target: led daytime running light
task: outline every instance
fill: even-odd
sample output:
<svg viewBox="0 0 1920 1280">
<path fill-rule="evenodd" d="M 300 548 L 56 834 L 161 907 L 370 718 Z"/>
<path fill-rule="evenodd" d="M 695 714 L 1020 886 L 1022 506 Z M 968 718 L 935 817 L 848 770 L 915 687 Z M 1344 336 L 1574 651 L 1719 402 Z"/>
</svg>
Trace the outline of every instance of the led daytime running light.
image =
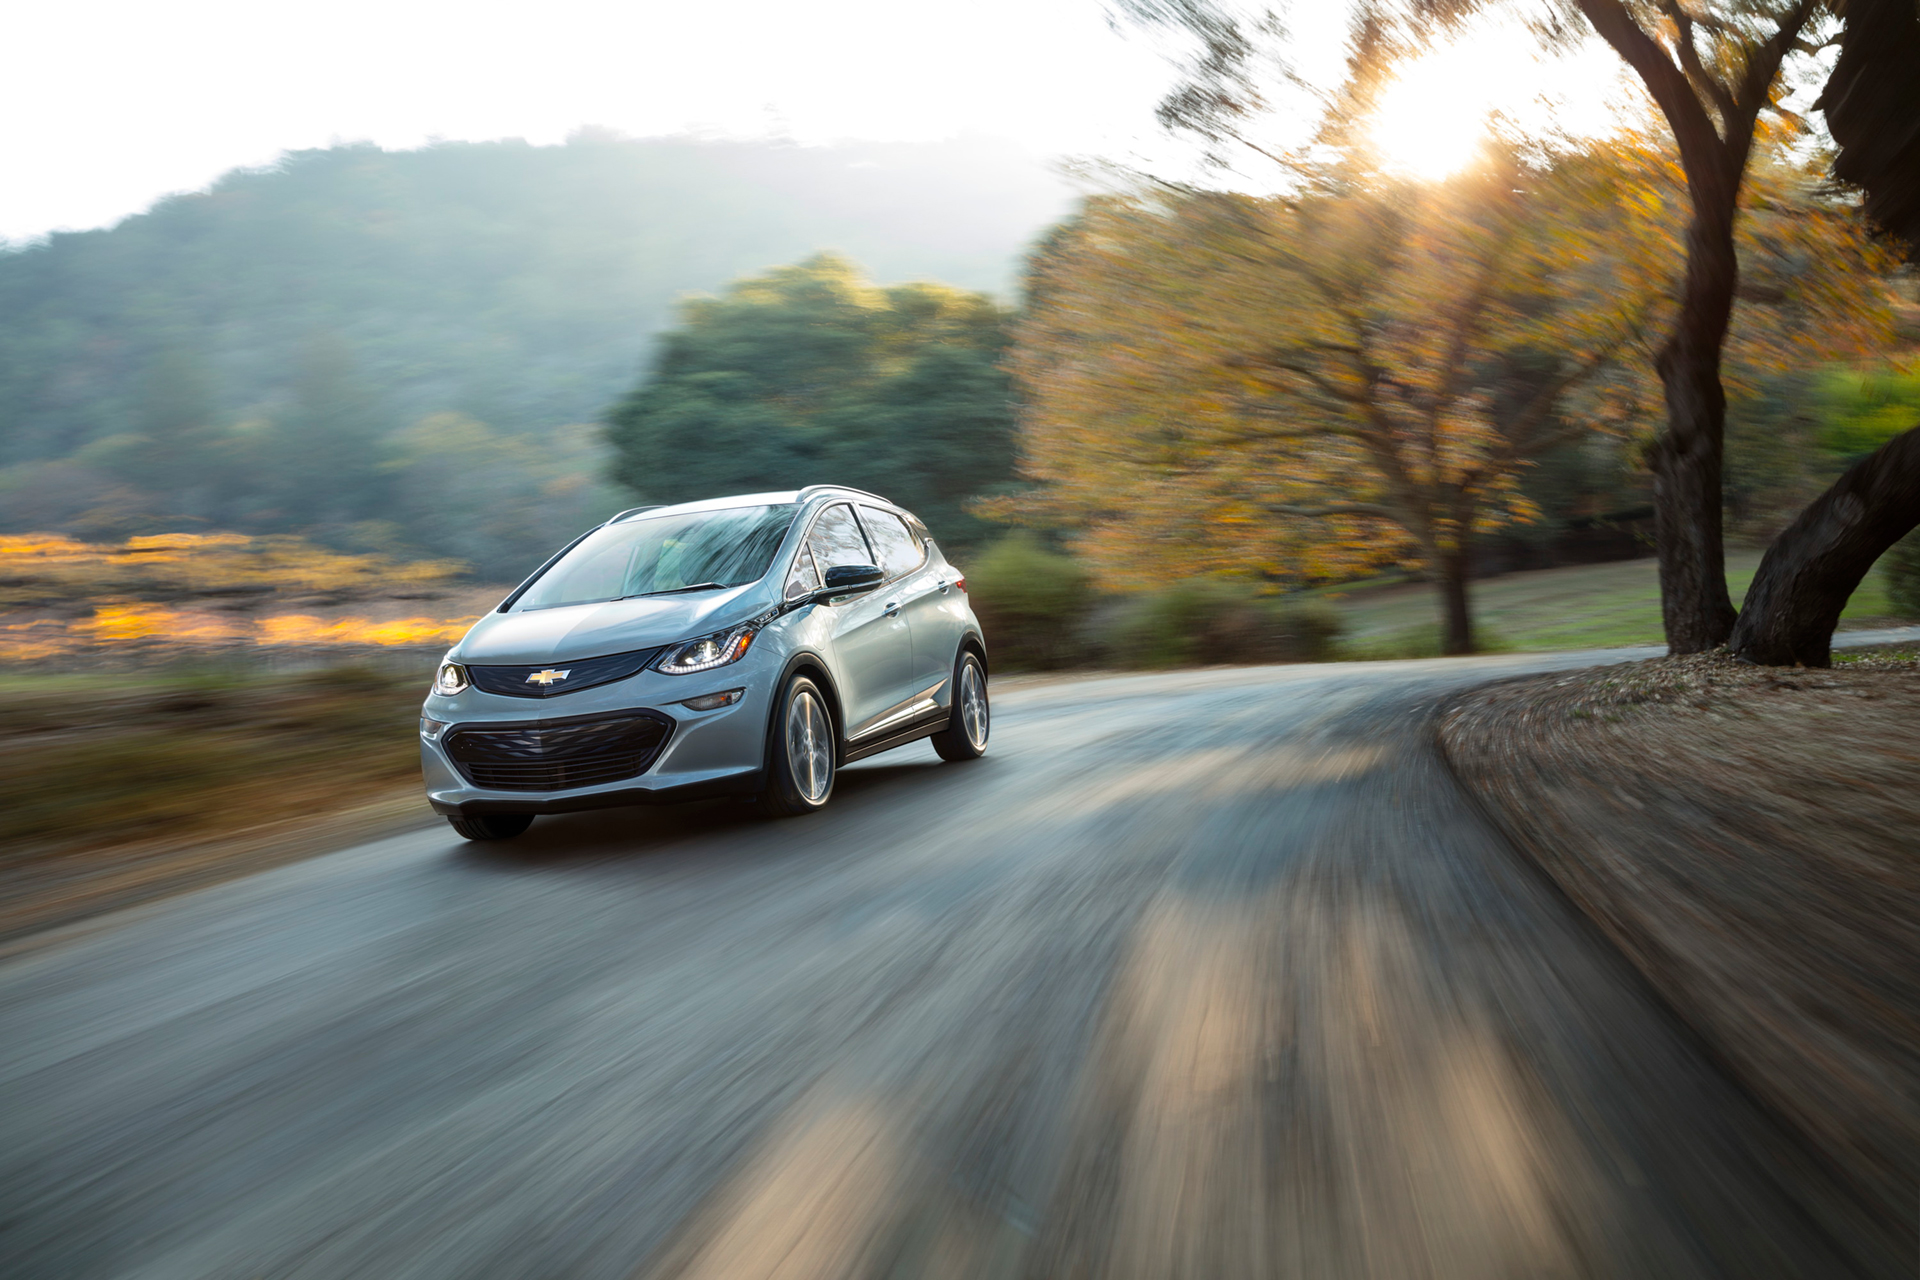
<svg viewBox="0 0 1920 1280">
<path fill-rule="evenodd" d="M 723 632 L 695 639 L 676 648 L 659 662 L 657 669 L 666 674 L 680 675 L 707 671 L 736 662 L 747 654 L 758 628 L 758 623 L 754 622 Z"/>
</svg>

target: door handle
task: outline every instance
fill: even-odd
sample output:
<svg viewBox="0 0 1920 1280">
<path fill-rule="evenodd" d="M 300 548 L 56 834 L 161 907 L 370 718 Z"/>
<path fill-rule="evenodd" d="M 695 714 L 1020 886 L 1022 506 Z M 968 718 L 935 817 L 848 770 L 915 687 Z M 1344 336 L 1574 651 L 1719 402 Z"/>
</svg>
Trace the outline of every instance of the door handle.
<svg viewBox="0 0 1920 1280">
<path fill-rule="evenodd" d="M 890 616 L 897 614 L 899 606 L 897 602 L 891 602 L 884 606 L 884 612 Z"/>
</svg>

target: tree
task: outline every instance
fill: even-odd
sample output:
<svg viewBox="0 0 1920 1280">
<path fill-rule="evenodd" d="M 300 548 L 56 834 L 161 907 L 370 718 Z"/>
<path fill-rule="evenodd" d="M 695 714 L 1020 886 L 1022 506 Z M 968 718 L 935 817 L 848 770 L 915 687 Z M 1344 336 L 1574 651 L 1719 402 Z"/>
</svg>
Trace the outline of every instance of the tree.
<svg viewBox="0 0 1920 1280">
<path fill-rule="evenodd" d="M 1036 262 L 1029 313 L 1020 324 L 1013 366 L 1024 392 L 1023 470 L 1046 487 L 1000 507 L 1082 526 L 1080 546 L 1110 588 L 1144 587 L 1170 576 L 1225 571 L 1298 581 L 1339 576 L 1409 549 L 1441 585 L 1445 651 L 1472 651 L 1468 558 L 1474 533 L 1531 516 L 1517 479 L 1535 456 L 1591 431 L 1612 415 L 1602 382 L 1660 305 L 1664 243 L 1621 171 L 1591 160 L 1532 170 L 1510 157 L 1438 187 L 1391 180 L 1354 161 L 1302 172 L 1298 195 L 1270 200 L 1166 187 L 1136 198 L 1096 198 Z"/>
<path fill-rule="evenodd" d="M 1847 601 L 1876 560 L 1920 523 L 1920 427 L 1901 434 L 1856 464 L 1803 511 L 1769 549 L 1751 587 L 1730 647 L 1747 660 L 1766 665 L 1829 666 L 1831 637 Z"/>
<path fill-rule="evenodd" d="M 1728 645 L 1744 660 L 1769 665 L 1829 665 L 1831 635 L 1847 599 L 1873 563 L 1907 538 L 1920 522 L 1920 427 L 1912 427 L 1860 460 L 1769 545 Z M 1840 148 L 1834 164 L 1836 175 L 1865 187 L 1867 213 L 1913 257 L 1920 252 L 1920 76 L 1920 15 L 1909 0 L 1846 0 L 1836 5 L 1844 17 L 1840 56 L 1820 101 Z"/>
<path fill-rule="evenodd" d="M 1838 149 L 1832 166 L 1835 176 L 1864 190 L 1867 217 L 1904 244 L 1910 257 L 1920 254 L 1920 74 L 1920 10 L 1909 0 L 1834 0 L 1834 8 L 1841 14 L 1840 55 L 1815 107 L 1823 112 Z"/>
<path fill-rule="evenodd" d="M 1664 626 L 1671 651 L 1688 654 L 1725 642 L 1736 618 L 1725 582 L 1721 493 L 1727 394 L 1721 380 L 1722 353 L 1740 281 L 1735 228 L 1742 187 L 1763 111 L 1778 107 L 1782 67 L 1790 56 L 1817 51 L 1807 37 L 1829 10 L 1820 0 L 1562 0 L 1566 14 L 1578 13 L 1638 75 L 1668 124 L 1686 180 L 1692 215 L 1685 232 L 1686 265 L 1680 303 L 1655 362 L 1665 395 L 1666 425 L 1645 455 L 1653 473 Z M 1245 140 L 1245 131 L 1265 106 L 1262 78 L 1252 69 L 1262 36 L 1212 0 L 1119 0 L 1142 23 L 1187 29 L 1202 43 L 1187 80 L 1162 106 L 1162 119 L 1212 138 Z M 1353 73 L 1330 127 L 1343 127 L 1339 114 L 1364 108 L 1369 87 L 1434 28 L 1491 6 L 1487 0 L 1362 0 L 1355 8 Z M 1568 29 L 1543 23 L 1543 34 L 1565 40 Z"/>
<path fill-rule="evenodd" d="M 1011 391 L 998 363 L 1006 342 L 1007 315 L 986 296 L 926 283 L 875 288 L 844 260 L 825 254 L 736 283 L 721 295 L 685 303 L 679 326 L 664 335 L 650 373 L 607 417 L 616 479 L 649 501 L 670 502 L 744 491 L 797 488 L 815 482 L 845 483 L 880 492 L 915 509 L 943 541 L 962 546 L 978 541 L 985 528 L 965 504 L 1011 479 L 1013 461 Z"/>
<path fill-rule="evenodd" d="M 1660 395 L 1645 342 L 1681 307 L 1678 232 L 1686 201 L 1678 173 L 1654 143 L 1630 140 L 1526 165 L 1509 153 L 1439 187 L 1392 179 L 1367 168 L 1361 149 L 1321 166 L 1298 166 L 1294 195 L 1266 200 L 1176 188 L 1094 201 L 1038 253 L 1012 365 L 1024 389 L 1023 468 L 1044 489 L 1001 510 L 1079 529 L 1079 546 L 1110 589 L 1149 587 L 1170 575 L 1237 573 L 1295 582 L 1341 576 L 1408 551 L 1441 586 L 1445 651 L 1471 649 L 1470 558 L 1475 533 L 1533 516 L 1520 484 L 1537 459 L 1572 442 L 1639 444 L 1637 427 Z M 1872 348 L 1889 321 L 1861 224 L 1822 203 L 1803 171 L 1772 155 L 1759 168 L 1739 230 L 1752 288 L 1729 345 L 1731 385 L 1743 392 L 1762 375 Z"/>
<path fill-rule="evenodd" d="M 1679 312 L 1655 362 L 1665 391 L 1667 424 L 1647 457 L 1653 473 L 1664 626 L 1671 652 L 1690 654 L 1724 644 L 1736 619 L 1725 581 L 1721 494 L 1726 406 L 1720 366 L 1740 277 L 1734 234 L 1741 189 L 1761 112 L 1775 104 L 1782 64 L 1790 53 L 1808 46 L 1800 38 L 1823 7 L 1811 0 L 1770 3 L 1747 1 L 1690 9 L 1679 0 L 1578 0 L 1578 7 L 1595 29 L 1638 74 L 1672 130 L 1691 199 L 1692 215 L 1686 230 L 1686 271 Z"/>
</svg>

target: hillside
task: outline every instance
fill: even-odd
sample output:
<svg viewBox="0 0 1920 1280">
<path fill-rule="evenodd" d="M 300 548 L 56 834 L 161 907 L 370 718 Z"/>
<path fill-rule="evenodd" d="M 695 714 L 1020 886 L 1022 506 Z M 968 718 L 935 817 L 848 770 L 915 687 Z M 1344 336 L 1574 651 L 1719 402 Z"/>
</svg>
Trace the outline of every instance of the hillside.
<svg viewBox="0 0 1920 1280">
<path fill-rule="evenodd" d="M 827 248 L 846 255 L 881 282 L 922 279 L 1009 294 L 1026 244 L 1068 207 L 1069 191 L 1039 161 L 1002 143 L 811 146 L 580 135 L 566 145 L 446 144 L 395 153 L 365 144 L 294 153 L 268 169 L 231 172 L 206 192 L 171 197 L 121 224 L 0 253 L 0 522 L 9 530 L 54 529 L 111 537 L 189 527 L 308 533 L 339 546 L 463 556 L 502 576 L 618 496 L 592 484 L 601 462 L 590 434 L 560 429 L 593 421 L 631 385 L 676 299 Z M 475 504 L 507 512 L 513 537 L 435 533 Z M 455 491 L 423 508 L 406 505 L 438 477 Z"/>
</svg>

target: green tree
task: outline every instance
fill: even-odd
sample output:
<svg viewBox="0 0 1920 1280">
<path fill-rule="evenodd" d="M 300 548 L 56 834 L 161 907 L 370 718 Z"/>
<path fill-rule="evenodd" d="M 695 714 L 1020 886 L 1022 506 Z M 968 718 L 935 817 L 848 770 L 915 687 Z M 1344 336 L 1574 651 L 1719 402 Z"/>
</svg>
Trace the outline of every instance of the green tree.
<svg viewBox="0 0 1920 1280">
<path fill-rule="evenodd" d="M 612 475 L 647 501 L 672 502 L 722 494 L 836 482 L 877 491 L 916 510 L 942 540 L 958 547 L 977 542 L 985 529 L 965 504 L 1011 479 L 1013 462 L 1012 396 L 1000 364 L 1009 316 L 986 296 L 925 282 L 878 289 L 837 255 L 825 254 L 737 282 L 720 295 L 683 304 L 680 325 L 663 336 L 649 374 L 608 416 L 608 437 L 616 452 Z"/>
</svg>

